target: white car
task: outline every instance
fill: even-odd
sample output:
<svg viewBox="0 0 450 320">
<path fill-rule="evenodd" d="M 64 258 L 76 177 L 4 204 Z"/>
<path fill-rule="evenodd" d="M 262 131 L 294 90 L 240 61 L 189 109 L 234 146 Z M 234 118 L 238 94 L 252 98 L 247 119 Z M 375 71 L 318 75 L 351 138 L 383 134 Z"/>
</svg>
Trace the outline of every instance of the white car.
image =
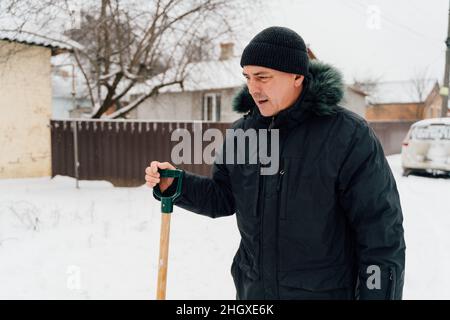
<svg viewBox="0 0 450 320">
<path fill-rule="evenodd" d="M 406 137 L 403 142 L 401 155 L 403 171 L 403 175 L 406 176 L 413 172 L 428 172 L 434 175 L 441 174 L 450 174 L 450 118 L 437 118 L 421 120 L 413 124 L 408 132 Z"/>
</svg>

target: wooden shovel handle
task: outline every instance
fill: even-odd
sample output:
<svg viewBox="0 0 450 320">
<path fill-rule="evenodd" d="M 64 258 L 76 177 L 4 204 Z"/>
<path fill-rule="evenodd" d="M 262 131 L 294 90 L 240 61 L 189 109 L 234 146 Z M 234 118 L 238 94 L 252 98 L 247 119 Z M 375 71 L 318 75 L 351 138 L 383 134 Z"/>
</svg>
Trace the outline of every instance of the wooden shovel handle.
<svg viewBox="0 0 450 320">
<path fill-rule="evenodd" d="M 157 300 L 165 300 L 166 294 L 167 274 L 168 262 L 169 242 L 170 228 L 170 224 L 171 214 L 163 213 L 161 221 L 160 244 L 159 258 L 158 265 L 158 271 L 157 294 Z"/>
</svg>

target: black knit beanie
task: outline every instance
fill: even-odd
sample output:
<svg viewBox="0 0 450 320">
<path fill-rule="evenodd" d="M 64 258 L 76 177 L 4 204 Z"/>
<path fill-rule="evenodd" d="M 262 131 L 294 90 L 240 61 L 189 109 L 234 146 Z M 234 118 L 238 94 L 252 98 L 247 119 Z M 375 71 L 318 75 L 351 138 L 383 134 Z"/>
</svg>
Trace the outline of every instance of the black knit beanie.
<svg viewBox="0 0 450 320">
<path fill-rule="evenodd" d="M 274 26 L 265 29 L 256 35 L 244 49 L 240 63 L 241 67 L 248 65 L 252 65 L 261 66 L 289 73 L 304 75 L 308 75 L 308 70 L 309 60 L 306 46 L 301 36 L 291 29 L 283 27 Z"/>
</svg>

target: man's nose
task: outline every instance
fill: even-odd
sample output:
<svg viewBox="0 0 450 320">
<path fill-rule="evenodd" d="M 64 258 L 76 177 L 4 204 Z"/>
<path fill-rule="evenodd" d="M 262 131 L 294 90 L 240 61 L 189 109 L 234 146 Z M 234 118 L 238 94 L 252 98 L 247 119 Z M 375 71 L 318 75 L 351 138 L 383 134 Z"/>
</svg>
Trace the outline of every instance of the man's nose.
<svg viewBox="0 0 450 320">
<path fill-rule="evenodd" d="M 247 86 L 250 94 L 253 96 L 259 96 L 261 92 L 260 88 L 256 81 L 254 81 L 250 79 L 251 80 L 248 80 Z"/>
</svg>

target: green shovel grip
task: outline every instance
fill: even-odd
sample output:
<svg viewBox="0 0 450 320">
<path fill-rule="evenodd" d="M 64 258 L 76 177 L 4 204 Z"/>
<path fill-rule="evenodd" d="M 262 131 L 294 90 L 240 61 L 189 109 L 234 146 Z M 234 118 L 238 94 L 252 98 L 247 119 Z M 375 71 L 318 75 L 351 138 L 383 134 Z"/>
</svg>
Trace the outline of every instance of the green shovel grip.
<svg viewBox="0 0 450 320">
<path fill-rule="evenodd" d="M 176 199 L 181 195 L 183 175 L 185 173 L 179 169 L 172 170 L 166 169 L 162 169 L 158 171 L 160 174 L 160 178 L 178 178 L 177 182 L 177 186 L 176 190 L 174 194 L 170 196 L 163 196 L 159 188 L 153 188 L 153 193 L 157 199 L 161 200 L 161 213 L 173 213 L 173 204 Z"/>
</svg>

